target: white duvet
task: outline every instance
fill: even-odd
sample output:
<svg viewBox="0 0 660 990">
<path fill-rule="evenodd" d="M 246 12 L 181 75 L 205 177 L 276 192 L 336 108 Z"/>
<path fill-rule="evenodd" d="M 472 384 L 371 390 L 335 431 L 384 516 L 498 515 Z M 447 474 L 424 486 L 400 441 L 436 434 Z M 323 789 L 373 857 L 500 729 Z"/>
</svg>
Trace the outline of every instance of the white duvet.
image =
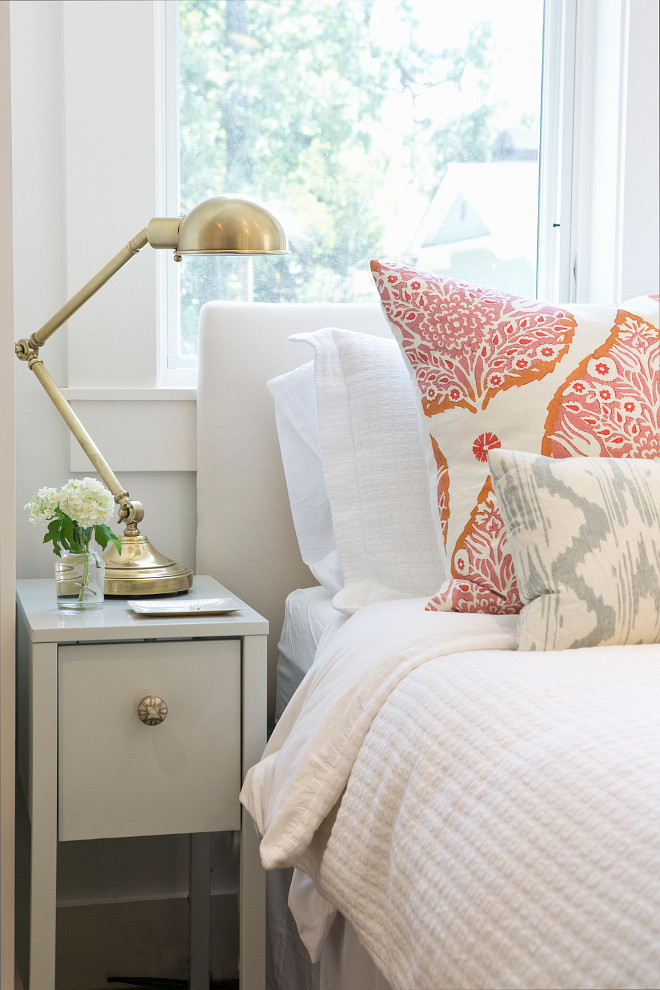
<svg viewBox="0 0 660 990">
<path fill-rule="evenodd" d="M 422 600 L 371 604 L 354 615 L 324 648 L 274 731 L 261 762 L 249 772 L 241 796 L 262 835 L 261 854 L 265 868 L 296 865 L 312 877 L 317 890 L 345 915 L 392 986 L 404 990 L 459 987 L 660 987 L 660 646 L 611 647 L 553 653 L 515 653 L 515 618 L 424 612 Z"/>
</svg>

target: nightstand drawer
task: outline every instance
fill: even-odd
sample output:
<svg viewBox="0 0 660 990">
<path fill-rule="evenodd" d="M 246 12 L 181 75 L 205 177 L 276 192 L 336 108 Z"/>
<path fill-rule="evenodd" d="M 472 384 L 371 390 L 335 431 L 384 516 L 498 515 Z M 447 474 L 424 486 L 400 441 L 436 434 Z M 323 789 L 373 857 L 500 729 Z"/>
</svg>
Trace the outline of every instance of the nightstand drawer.
<svg viewBox="0 0 660 990">
<path fill-rule="evenodd" d="M 240 829 L 239 805 L 241 736 L 240 640 L 225 639 L 176 642 L 140 642 L 63 646 L 58 647 L 58 838 L 65 840 Z M 168 712 L 161 724 L 143 724 L 138 715 L 138 703 L 147 696 L 156 696 L 164 700 Z"/>
</svg>

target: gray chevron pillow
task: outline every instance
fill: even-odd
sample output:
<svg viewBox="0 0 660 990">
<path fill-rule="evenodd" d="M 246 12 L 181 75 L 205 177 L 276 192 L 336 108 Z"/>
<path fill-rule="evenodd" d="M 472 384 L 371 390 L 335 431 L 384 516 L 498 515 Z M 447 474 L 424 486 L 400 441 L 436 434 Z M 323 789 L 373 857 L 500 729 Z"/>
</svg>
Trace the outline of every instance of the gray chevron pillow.
<svg viewBox="0 0 660 990">
<path fill-rule="evenodd" d="M 582 457 L 556 459 L 517 451 L 498 449 L 489 451 L 489 465 L 493 484 L 507 532 L 516 575 L 524 605 L 519 622 L 519 650 L 554 650 L 589 646 L 660 642 L 660 460 Z"/>
</svg>

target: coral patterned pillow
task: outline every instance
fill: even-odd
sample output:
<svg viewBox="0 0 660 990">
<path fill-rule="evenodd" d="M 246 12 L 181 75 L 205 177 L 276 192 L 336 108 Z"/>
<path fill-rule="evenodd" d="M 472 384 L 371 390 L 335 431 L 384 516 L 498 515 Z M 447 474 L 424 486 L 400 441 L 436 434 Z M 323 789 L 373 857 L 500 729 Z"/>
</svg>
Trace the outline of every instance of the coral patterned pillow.
<svg viewBox="0 0 660 990">
<path fill-rule="evenodd" d="M 640 310 L 647 319 L 625 310 L 577 305 L 559 308 L 392 263 L 373 261 L 371 267 L 385 313 L 404 354 L 420 398 L 425 430 L 431 440 L 426 453 L 452 573 L 426 608 L 467 612 L 516 613 L 522 608 L 507 538 L 488 470 L 488 450 L 500 447 L 559 457 L 579 455 L 660 458 L 660 351 L 658 326 L 650 322 L 648 307 Z"/>
</svg>

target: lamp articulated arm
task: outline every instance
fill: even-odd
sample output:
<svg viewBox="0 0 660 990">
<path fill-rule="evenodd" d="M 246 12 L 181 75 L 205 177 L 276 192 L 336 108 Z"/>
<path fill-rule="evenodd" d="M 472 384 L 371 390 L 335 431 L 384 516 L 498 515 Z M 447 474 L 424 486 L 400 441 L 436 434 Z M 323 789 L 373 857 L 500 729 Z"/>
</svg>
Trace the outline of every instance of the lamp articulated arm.
<svg viewBox="0 0 660 990">
<path fill-rule="evenodd" d="M 149 242 L 147 227 L 136 236 L 44 325 L 27 339 L 20 339 L 15 346 L 17 358 L 27 363 L 104 483 L 113 495 L 118 507 L 118 523 L 126 525 L 120 540 L 121 552 L 110 543 L 104 552 L 105 564 L 105 595 L 129 596 L 169 594 L 188 590 L 192 583 L 192 572 L 159 553 L 139 530 L 138 525 L 144 517 L 143 503 L 132 499 L 119 481 L 78 417 L 45 367 L 39 353 L 40 347 L 117 272 Z M 155 240 L 163 241 L 155 246 L 176 247 L 179 218 L 164 222 L 150 221 L 156 224 Z M 170 239 L 165 243 L 166 231 Z"/>
<path fill-rule="evenodd" d="M 176 262 L 184 255 L 231 254 L 288 254 L 286 237 L 278 220 L 264 207 L 250 200 L 233 197 L 214 197 L 197 206 L 182 218 L 155 218 L 49 320 L 27 339 L 21 339 L 14 345 L 17 357 L 28 364 L 103 481 L 114 497 L 119 509 L 118 521 L 127 524 L 120 541 L 121 553 L 111 544 L 105 549 L 105 594 L 122 596 L 168 594 L 187 590 L 192 585 L 192 572 L 161 555 L 139 531 L 137 525 L 145 515 L 142 504 L 130 498 L 43 364 L 38 351 L 54 333 L 108 281 L 147 244 L 156 249 L 173 249 Z"/>
<path fill-rule="evenodd" d="M 28 367 L 35 375 L 103 481 L 115 498 L 119 508 L 118 522 L 124 522 L 130 529 L 131 535 L 140 535 L 136 524 L 142 520 L 144 513 L 142 503 L 131 500 L 98 448 L 50 375 L 39 355 L 39 348 L 117 272 L 148 243 L 146 227 L 134 238 L 48 321 L 28 339 L 21 339 L 14 345 L 18 360 L 27 361 Z"/>
<path fill-rule="evenodd" d="M 130 260 L 144 247 L 148 244 L 155 248 L 176 249 L 180 222 L 180 218 L 153 218 L 149 224 L 127 243 L 125 247 L 91 279 L 55 314 L 37 331 L 28 339 L 19 340 L 15 346 L 17 357 L 21 360 L 29 360 L 31 351 L 36 353 L 56 330 L 57 330 Z"/>
<path fill-rule="evenodd" d="M 27 340 L 19 340 L 15 346 L 17 357 L 21 360 L 29 360 L 30 351 L 36 352 L 48 339 L 61 326 L 79 309 L 109 280 L 148 243 L 146 228 L 134 238 L 102 269 L 52 317 L 37 331 Z"/>
<path fill-rule="evenodd" d="M 143 519 L 144 513 L 142 503 L 129 499 L 129 493 L 125 491 L 89 434 L 52 378 L 35 350 L 30 350 L 28 357 L 28 367 L 35 375 L 103 481 L 114 497 L 119 509 L 118 522 L 127 524 L 126 535 L 140 535 L 136 525 Z"/>
</svg>

